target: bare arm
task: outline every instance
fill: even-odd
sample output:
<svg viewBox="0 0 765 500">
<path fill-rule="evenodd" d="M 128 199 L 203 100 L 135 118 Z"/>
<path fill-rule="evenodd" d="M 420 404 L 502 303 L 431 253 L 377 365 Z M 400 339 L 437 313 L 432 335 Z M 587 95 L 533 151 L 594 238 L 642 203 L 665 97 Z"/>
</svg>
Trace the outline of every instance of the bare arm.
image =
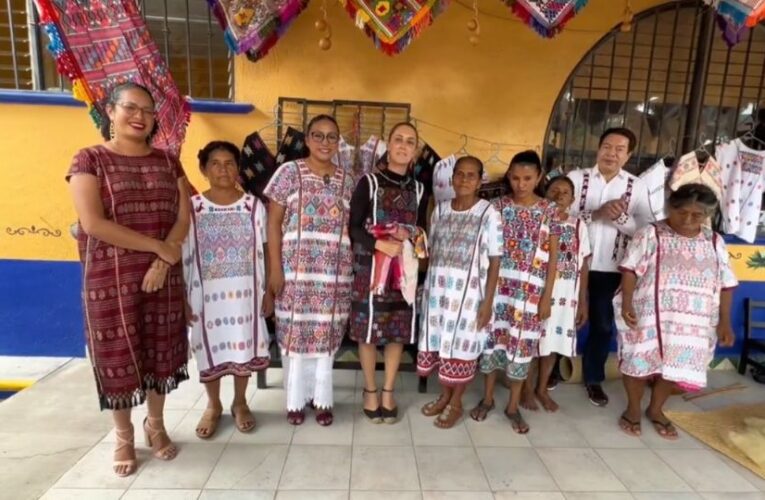
<svg viewBox="0 0 765 500">
<path fill-rule="evenodd" d="M 551 235 L 549 243 L 549 259 L 547 265 L 547 273 L 543 295 L 550 297 L 552 296 L 554 284 L 557 276 L 557 272 L 559 239 L 558 235 Z"/>
<path fill-rule="evenodd" d="M 633 304 L 633 296 L 637 281 L 637 275 L 632 271 L 626 270 L 622 272 L 621 290 L 622 294 L 622 316 L 627 326 L 633 329 L 637 327 L 638 319 Z"/>
<path fill-rule="evenodd" d="M 732 346 L 735 341 L 735 335 L 732 328 L 730 319 L 731 317 L 731 309 L 733 294 L 733 289 L 730 288 L 721 290 L 720 297 L 719 322 L 717 329 L 718 341 L 721 346 L 728 347 Z"/>
<path fill-rule="evenodd" d="M 267 232 L 267 244 L 268 250 L 267 259 L 268 265 L 269 287 L 274 296 L 280 295 L 284 280 L 283 271 L 281 261 L 282 231 L 281 227 L 286 210 L 286 207 L 272 200 L 268 203 Z"/>
<path fill-rule="evenodd" d="M 477 317 L 477 330 L 481 330 L 486 327 L 491 319 L 493 308 L 494 298 L 497 286 L 500 264 L 500 256 L 489 256 L 489 265 L 486 286 L 483 299 L 480 304 Z"/>
<path fill-rule="evenodd" d="M 179 195 L 179 200 L 178 213 L 176 221 L 165 239 L 166 242 L 181 245 L 187 236 L 190 225 L 190 196 L 188 184 L 186 177 L 182 177 L 177 180 Z"/>
</svg>

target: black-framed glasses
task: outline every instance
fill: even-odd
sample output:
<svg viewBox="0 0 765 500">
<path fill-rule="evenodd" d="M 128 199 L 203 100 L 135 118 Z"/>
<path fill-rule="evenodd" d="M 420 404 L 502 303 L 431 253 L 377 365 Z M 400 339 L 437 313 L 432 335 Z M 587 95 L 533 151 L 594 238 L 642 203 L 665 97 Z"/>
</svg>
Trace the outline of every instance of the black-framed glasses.
<svg viewBox="0 0 765 500">
<path fill-rule="evenodd" d="M 337 144 L 340 138 L 339 134 L 332 132 L 325 134 L 321 132 L 317 131 L 313 131 L 309 133 L 311 139 L 317 142 L 322 143 L 326 140 L 330 144 Z"/>
</svg>

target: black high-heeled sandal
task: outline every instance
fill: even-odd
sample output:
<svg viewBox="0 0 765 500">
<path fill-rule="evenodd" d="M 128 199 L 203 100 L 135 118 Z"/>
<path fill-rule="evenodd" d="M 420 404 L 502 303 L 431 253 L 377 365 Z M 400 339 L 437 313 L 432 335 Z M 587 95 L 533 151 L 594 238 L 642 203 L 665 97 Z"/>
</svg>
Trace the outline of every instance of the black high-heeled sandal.
<svg viewBox="0 0 765 500">
<path fill-rule="evenodd" d="M 383 422 L 387 424 L 393 424 L 397 422 L 398 418 L 398 406 L 391 409 L 386 408 L 381 402 L 380 408 L 380 412 L 381 416 Z M 392 393 L 395 391 L 392 389 L 389 390 L 384 388 L 381 390 L 384 392 Z"/>
<path fill-rule="evenodd" d="M 375 410 L 369 410 L 363 407 L 363 412 L 366 417 L 373 423 L 377 424 L 382 423 L 383 419 L 381 412 L 381 406 L 379 405 Z M 365 388 L 363 388 L 363 394 L 377 394 L 377 390 L 368 390 Z"/>
</svg>

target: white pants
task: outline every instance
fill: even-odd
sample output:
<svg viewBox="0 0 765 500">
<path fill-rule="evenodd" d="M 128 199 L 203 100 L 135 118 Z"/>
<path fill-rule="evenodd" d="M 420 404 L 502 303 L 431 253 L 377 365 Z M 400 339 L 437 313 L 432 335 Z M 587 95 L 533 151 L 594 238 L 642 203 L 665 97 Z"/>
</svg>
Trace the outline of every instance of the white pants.
<svg viewBox="0 0 765 500">
<path fill-rule="evenodd" d="M 284 384 L 287 400 L 287 411 L 301 411 L 311 400 L 316 408 L 323 409 L 330 409 L 333 405 L 333 381 L 332 376 L 334 356 L 330 355 L 318 358 L 307 358 L 287 355 L 282 357 L 284 376 Z"/>
</svg>

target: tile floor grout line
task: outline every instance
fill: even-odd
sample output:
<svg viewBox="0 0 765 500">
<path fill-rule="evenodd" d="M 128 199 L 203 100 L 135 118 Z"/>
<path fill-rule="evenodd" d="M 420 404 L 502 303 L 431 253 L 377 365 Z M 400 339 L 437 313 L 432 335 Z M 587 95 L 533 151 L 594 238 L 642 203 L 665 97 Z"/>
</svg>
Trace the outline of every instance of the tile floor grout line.
<svg viewBox="0 0 765 500">
<path fill-rule="evenodd" d="M 472 449 L 481 467 L 482 472 L 490 493 L 494 497 L 494 490 L 485 467 L 478 452 L 478 450 L 472 435 L 467 425 L 466 420 L 464 413 L 460 420 L 460 424 L 464 427 L 469 439 L 472 446 Z M 467 418 L 472 418 L 468 412 Z"/>
<path fill-rule="evenodd" d="M 619 477 L 616 471 L 610 466 L 608 461 L 599 453 L 598 449 L 594 448 L 592 449 L 596 454 L 616 478 L 626 489 L 626 491 L 630 493 L 634 498 L 634 493 L 683 493 L 685 492 L 673 491 L 639 491 L 633 492 Z M 692 486 L 685 481 L 674 469 L 670 468 L 671 472 L 675 474 L 682 483 L 690 488 L 690 492 L 695 492 Z M 646 449 L 663 462 L 658 454 L 652 448 L 648 447 Z M 615 448 L 598 448 L 601 449 L 607 449 L 611 450 Z M 633 449 L 627 449 L 631 451 Z"/>
<path fill-rule="evenodd" d="M 420 497 L 423 498 L 423 489 L 422 480 L 420 472 L 420 468 L 417 453 L 417 447 L 415 443 L 413 430 L 413 426 L 411 420 L 411 411 L 406 411 L 405 414 L 409 428 L 409 432 L 411 444 L 412 451 L 415 459 L 415 464 L 416 468 L 419 487 Z M 416 394 L 420 394 L 419 393 L 415 387 Z"/>
</svg>

